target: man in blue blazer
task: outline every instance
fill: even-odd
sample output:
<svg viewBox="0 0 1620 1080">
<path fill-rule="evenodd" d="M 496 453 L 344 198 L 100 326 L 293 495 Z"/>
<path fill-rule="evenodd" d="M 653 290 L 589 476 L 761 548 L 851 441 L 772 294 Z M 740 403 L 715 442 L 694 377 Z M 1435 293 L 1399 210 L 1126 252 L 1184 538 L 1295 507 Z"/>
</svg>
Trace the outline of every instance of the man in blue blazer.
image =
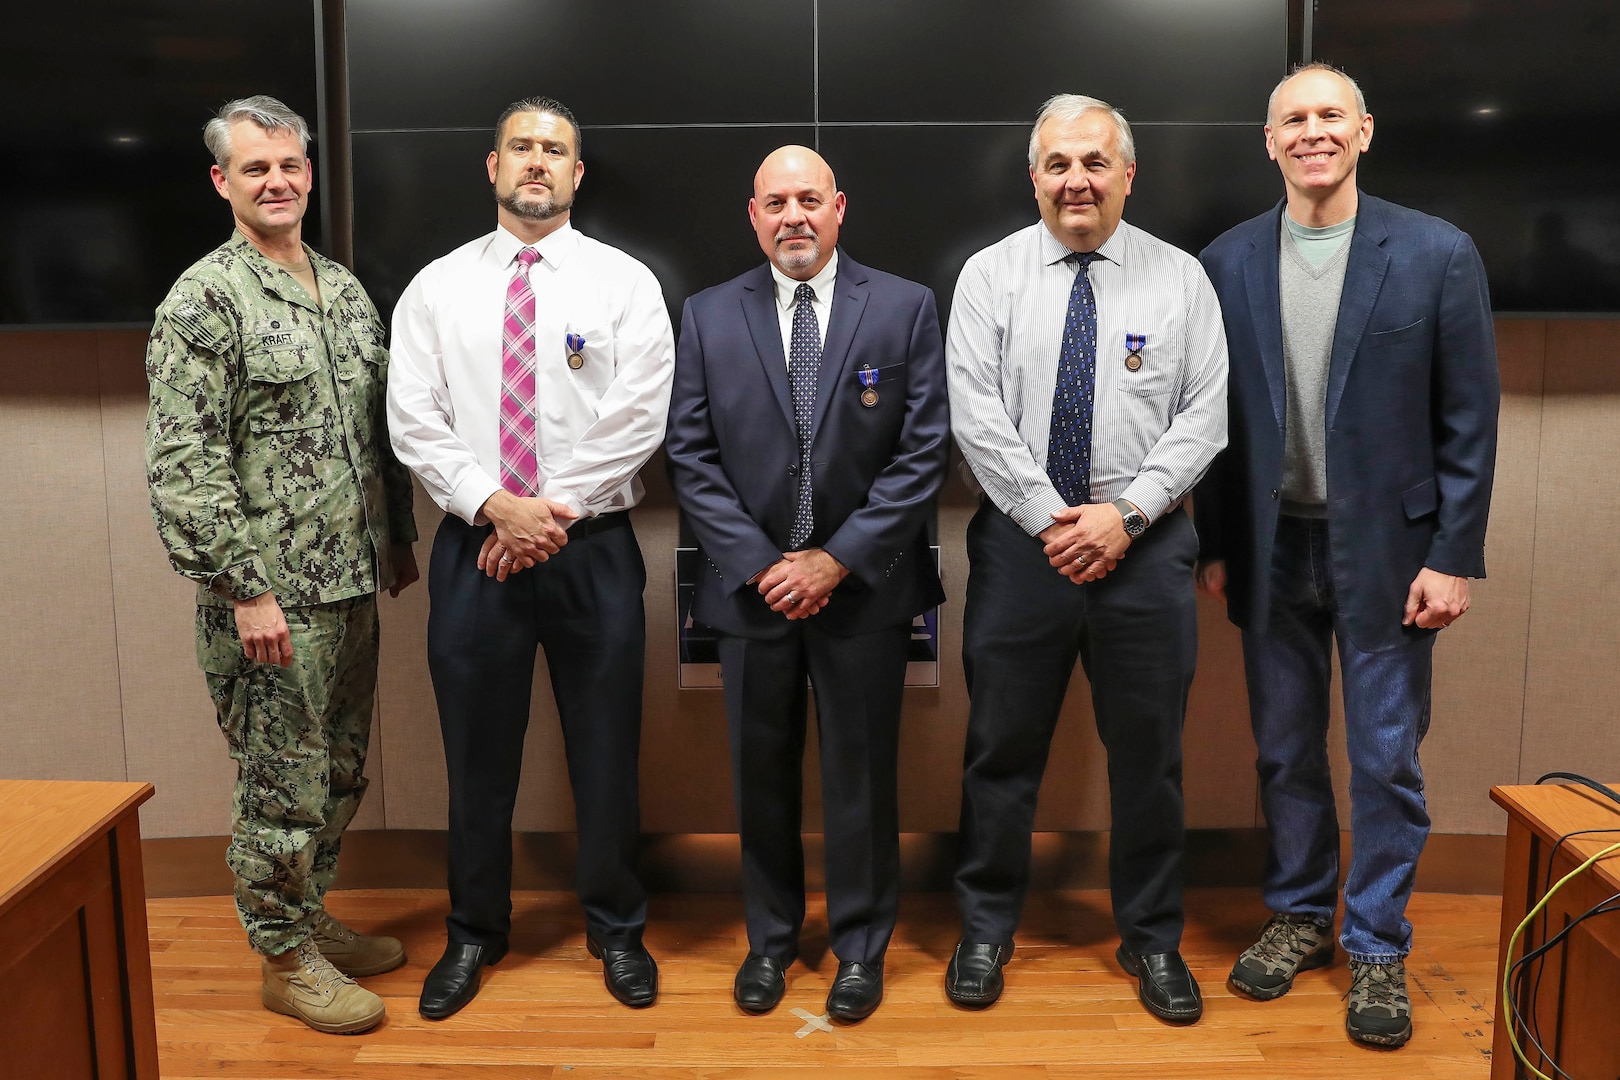
<svg viewBox="0 0 1620 1080">
<path fill-rule="evenodd" d="M 1411 1015 L 1403 963 L 1412 943 L 1405 909 L 1429 826 L 1417 749 L 1429 725 L 1433 637 L 1469 608 L 1469 578 L 1484 577 L 1483 551 L 1495 460 L 1499 383 L 1484 267 L 1469 237 L 1445 221 L 1362 194 L 1355 185 L 1358 156 L 1370 146 L 1373 124 L 1359 87 L 1341 71 L 1314 63 L 1283 80 L 1273 92 L 1265 132 L 1287 188 L 1283 203 L 1219 237 L 1200 255 L 1221 301 L 1229 343 L 1230 444 L 1195 493 L 1202 587 L 1227 599 L 1229 617 L 1241 628 L 1262 801 L 1272 836 L 1263 896 L 1273 916 L 1230 974 L 1233 987 L 1260 1000 L 1286 994 L 1297 972 L 1332 962 L 1340 837 L 1328 765 L 1330 649 L 1336 639 L 1342 673 L 1351 782 L 1352 851 L 1341 936 L 1353 974 L 1346 1029 L 1357 1041 L 1398 1047 L 1411 1036 Z"/>
<path fill-rule="evenodd" d="M 688 299 L 682 319 L 666 449 L 672 484 L 705 556 L 693 601 L 693 619 L 718 630 L 743 858 L 749 953 L 735 979 L 735 1000 L 748 1012 L 767 1012 L 781 1000 L 805 911 L 800 819 L 807 676 L 815 688 L 825 826 L 829 939 L 840 965 L 826 1004 L 833 1018 L 863 1020 L 881 1001 L 883 959 L 895 923 L 898 895 L 897 753 L 901 700 L 912 619 L 943 599 L 926 532 L 946 466 L 948 419 L 942 340 L 933 294 L 923 286 L 859 265 L 835 246 L 847 202 L 826 162 L 808 148 L 787 145 L 768 156 L 756 175 L 749 213 L 768 264 Z"/>
</svg>

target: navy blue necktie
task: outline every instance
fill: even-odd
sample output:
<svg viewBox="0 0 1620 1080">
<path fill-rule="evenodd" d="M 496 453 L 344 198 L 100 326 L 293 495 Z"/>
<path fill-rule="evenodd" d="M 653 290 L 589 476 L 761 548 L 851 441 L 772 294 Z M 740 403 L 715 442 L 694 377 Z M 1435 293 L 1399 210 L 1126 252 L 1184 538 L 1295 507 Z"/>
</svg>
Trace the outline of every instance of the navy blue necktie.
<svg viewBox="0 0 1620 1080">
<path fill-rule="evenodd" d="M 1068 307 L 1054 395 L 1046 465 L 1047 474 L 1068 505 L 1082 505 L 1090 501 L 1090 465 L 1095 387 L 1097 329 L 1095 300 L 1086 267 L 1101 256 L 1096 252 L 1071 254 L 1068 259 L 1078 265 Z"/>
<path fill-rule="evenodd" d="M 813 441 L 813 417 L 818 385 L 822 349 L 818 321 L 813 307 L 814 291 L 808 283 L 800 283 L 794 293 L 795 308 L 789 353 L 789 368 L 792 403 L 797 429 L 800 457 L 797 505 L 789 542 L 790 550 L 800 550 L 808 540 L 813 526 L 811 446 Z"/>
</svg>

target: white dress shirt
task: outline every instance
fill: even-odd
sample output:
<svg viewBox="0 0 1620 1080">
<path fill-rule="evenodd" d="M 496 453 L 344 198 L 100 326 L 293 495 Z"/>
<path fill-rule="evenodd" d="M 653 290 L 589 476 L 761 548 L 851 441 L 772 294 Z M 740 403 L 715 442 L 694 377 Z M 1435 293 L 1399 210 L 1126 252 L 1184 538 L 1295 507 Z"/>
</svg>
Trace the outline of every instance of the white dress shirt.
<svg viewBox="0 0 1620 1080">
<path fill-rule="evenodd" d="M 536 437 L 540 495 L 587 516 L 628 509 L 643 497 L 636 473 L 663 441 L 673 373 L 673 332 L 657 279 L 644 265 L 623 252 L 585 236 L 566 223 L 533 246 L 541 255 L 527 271 L 535 299 Z M 388 388 L 389 430 L 395 451 L 440 506 L 471 524 L 481 524 L 480 507 L 500 487 L 499 404 L 502 381 L 502 336 L 507 288 L 521 266 L 516 257 L 525 244 L 500 226 L 493 232 L 453 251 L 423 268 L 403 294 L 395 310 Z M 567 334 L 583 336 L 583 364 L 577 371 L 568 365 Z"/>
<path fill-rule="evenodd" d="M 1187 494 L 1227 440 L 1227 345 L 1217 297 L 1199 262 L 1192 256 L 1122 221 L 1087 270 L 1097 308 L 1097 347 L 1089 496 L 1095 504 L 1126 498 L 1154 522 Z M 960 275 L 950 320 L 946 352 L 953 435 L 974 478 L 995 504 L 1033 537 L 1054 523 L 1051 515 L 1067 505 L 1045 471 L 1062 335 L 1077 268 L 1065 260 L 1073 253 L 1038 222 L 971 256 Z M 1127 334 L 1146 337 L 1138 370 L 1128 369 Z"/>
<path fill-rule="evenodd" d="M 812 308 L 816 316 L 820 339 L 824 348 L 830 318 L 838 259 L 836 249 L 826 265 L 807 282 L 813 290 Z M 791 349 L 796 291 L 801 282 L 787 276 L 772 262 L 770 268 L 776 287 L 776 307 L 782 336 L 784 353 L 791 367 Z"/>
</svg>

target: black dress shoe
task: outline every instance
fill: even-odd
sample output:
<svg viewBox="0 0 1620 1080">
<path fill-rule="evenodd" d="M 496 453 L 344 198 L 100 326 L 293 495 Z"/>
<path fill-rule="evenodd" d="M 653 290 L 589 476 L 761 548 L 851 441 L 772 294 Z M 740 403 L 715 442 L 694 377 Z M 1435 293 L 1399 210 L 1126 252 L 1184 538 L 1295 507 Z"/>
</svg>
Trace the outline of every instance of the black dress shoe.
<svg viewBox="0 0 1620 1080">
<path fill-rule="evenodd" d="M 1129 952 L 1122 943 L 1115 955 L 1123 968 L 1139 979 L 1139 999 L 1148 1010 L 1162 1019 L 1177 1023 L 1191 1023 L 1201 1017 L 1202 1003 L 1199 987 L 1178 951 L 1142 955 Z"/>
<path fill-rule="evenodd" d="M 747 1012 L 758 1014 L 770 1011 L 779 1004 L 785 994 L 785 970 L 794 960 L 790 957 L 785 962 L 769 956 L 750 952 L 738 970 L 734 984 L 734 995 L 738 1005 Z"/>
<path fill-rule="evenodd" d="M 871 965 L 854 962 L 841 962 L 826 1002 L 827 1013 L 833 1018 L 849 1022 L 862 1021 L 873 1012 L 883 999 L 882 962 Z"/>
<path fill-rule="evenodd" d="M 419 1011 L 424 1018 L 438 1020 L 451 1016 L 470 1002 L 479 990 L 481 968 L 497 963 L 507 952 L 507 944 L 487 945 L 449 942 L 443 955 L 428 974 L 421 993 Z"/>
<path fill-rule="evenodd" d="M 593 937 L 587 935 L 587 946 L 590 956 L 602 959 L 605 985 L 614 998 L 627 1006 L 639 1008 L 653 1004 L 657 994 L 657 966 L 650 954 L 640 942 L 627 949 L 606 948 Z"/>
<path fill-rule="evenodd" d="M 955 1003 L 972 1008 L 982 1008 L 994 1003 L 1003 991 L 1002 969 L 1012 956 L 1014 947 L 1010 944 L 974 944 L 959 942 L 947 969 L 945 985 L 948 997 Z"/>
</svg>

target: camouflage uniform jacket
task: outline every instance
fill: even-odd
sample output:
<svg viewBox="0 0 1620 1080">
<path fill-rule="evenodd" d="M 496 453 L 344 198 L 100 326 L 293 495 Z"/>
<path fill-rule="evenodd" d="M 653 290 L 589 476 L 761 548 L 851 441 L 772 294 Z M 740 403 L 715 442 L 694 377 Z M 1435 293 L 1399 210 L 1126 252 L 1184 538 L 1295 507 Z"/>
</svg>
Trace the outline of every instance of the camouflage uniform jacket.
<svg viewBox="0 0 1620 1080">
<path fill-rule="evenodd" d="M 317 306 L 291 276 L 270 261 L 239 233 L 184 272 L 158 309 L 147 353 L 150 405 L 147 426 L 147 468 L 154 518 L 175 570 L 199 583 L 198 604 L 225 605 L 272 590 L 283 607 L 325 603 L 376 592 L 394 581 L 389 547 L 416 539 L 409 475 L 389 447 L 385 413 L 386 352 L 378 314 L 357 280 L 346 268 L 305 248 L 317 274 L 322 303 Z"/>
</svg>

